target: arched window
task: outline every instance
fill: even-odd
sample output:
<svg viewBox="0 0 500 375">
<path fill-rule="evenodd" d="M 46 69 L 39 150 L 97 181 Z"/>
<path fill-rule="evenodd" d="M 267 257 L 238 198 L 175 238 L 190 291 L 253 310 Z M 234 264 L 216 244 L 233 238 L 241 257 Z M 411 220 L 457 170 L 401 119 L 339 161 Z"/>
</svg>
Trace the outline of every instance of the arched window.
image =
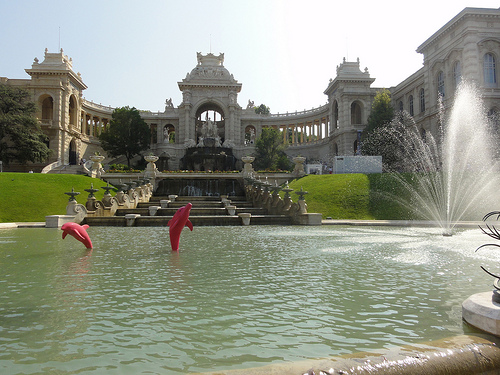
<svg viewBox="0 0 500 375">
<path fill-rule="evenodd" d="M 460 61 L 456 61 L 453 67 L 453 73 L 455 88 L 457 88 L 461 82 L 462 78 L 461 68 L 461 64 Z"/>
<path fill-rule="evenodd" d="M 438 73 L 437 80 L 437 90 L 438 96 L 440 96 L 444 97 L 445 95 L 444 72 L 443 74 L 443 70 Z"/>
<path fill-rule="evenodd" d="M 195 122 L 196 126 L 196 141 L 198 145 L 203 146 L 203 145 L 208 146 L 214 144 L 219 146 L 224 144 L 225 138 L 225 124 L 224 113 L 220 106 L 211 102 L 201 105 L 196 112 L 196 118 Z"/>
<path fill-rule="evenodd" d="M 410 94 L 408 102 L 409 106 L 409 111 L 411 116 L 414 116 L 414 109 L 413 96 L 411 95 Z"/>
<path fill-rule="evenodd" d="M 42 120 L 52 120 L 53 118 L 53 101 L 52 97 L 49 96 L 44 99 L 42 103 Z"/>
<path fill-rule="evenodd" d="M 334 118 L 334 125 L 337 130 L 339 127 L 339 117 L 338 119 L 339 113 L 338 104 L 336 100 L 334 103 L 334 112 L 333 110 Z"/>
<path fill-rule="evenodd" d="M 256 130 L 254 126 L 252 125 L 248 125 L 245 129 L 245 144 L 254 144 L 255 142 Z M 285 132 L 287 131 L 285 127 Z M 286 135 L 283 136 L 286 137 Z"/>
<path fill-rule="evenodd" d="M 351 105 L 351 123 L 352 125 L 357 124 L 362 124 L 361 113 L 361 107 L 358 102 L 353 102 Z"/>
<path fill-rule="evenodd" d="M 76 102 L 73 95 L 71 97 L 70 95 L 69 106 L 69 124 L 75 126 L 77 125 L 77 117 L 76 106 Z"/>
<path fill-rule="evenodd" d="M 486 86 L 492 87 L 496 86 L 497 82 L 496 71 L 496 65 L 495 58 L 492 53 L 488 53 L 484 55 L 483 67 L 484 75 L 484 82 Z"/>
<path fill-rule="evenodd" d="M 164 126 L 163 131 L 163 143 L 175 143 L 175 128 L 173 124 L 168 124 Z"/>
<path fill-rule="evenodd" d="M 421 88 L 420 93 L 420 112 L 424 112 L 425 110 L 425 92 L 424 88 Z"/>
</svg>

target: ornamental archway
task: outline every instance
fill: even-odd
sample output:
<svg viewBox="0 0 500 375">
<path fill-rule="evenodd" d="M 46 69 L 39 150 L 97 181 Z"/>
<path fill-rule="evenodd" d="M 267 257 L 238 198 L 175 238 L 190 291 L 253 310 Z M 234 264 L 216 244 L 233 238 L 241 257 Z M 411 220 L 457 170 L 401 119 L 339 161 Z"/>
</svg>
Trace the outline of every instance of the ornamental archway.
<svg viewBox="0 0 500 375">
<path fill-rule="evenodd" d="M 211 139 L 210 143 L 214 143 L 213 145 L 217 147 L 221 147 L 225 140 L 225 120 L 223 111 L 219 105 L 210 102 L 202 105 L 198 109 L 196 113 L 195 127 L 196 131 L 196 142 L 200 147 L 204 145 L 205 139 Z"/>
</svg>

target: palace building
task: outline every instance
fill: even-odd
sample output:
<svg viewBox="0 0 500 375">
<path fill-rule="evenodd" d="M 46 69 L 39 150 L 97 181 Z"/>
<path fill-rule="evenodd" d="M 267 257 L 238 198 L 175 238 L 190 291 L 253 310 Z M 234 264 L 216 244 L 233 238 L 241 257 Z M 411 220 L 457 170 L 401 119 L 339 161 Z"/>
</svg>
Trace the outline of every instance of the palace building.
<svg viewBox="0 0 500 375">
<path fill-rule="evenodd" d="M 242 168 L 241 158 L 254 152 L 254 141 L 265 127 L 274 127 L 282 132 L 289 156 L 304 155 L 309 163 L 331 165 L 334 156 L 357 155 L 360 134 L 366 126 L 374 95 L 382 88 L 372 87 L 374 81 L 367 68 L 362 69 L 359 61 L 344 61 L 337 66 L 335 77 L 325 84 L 326 104 L 310 110 L 281 114 L 256 114 L 252 101 L 242 106 L 237 100 L 242 86 L 224 65 L 224 54 L 214 55 L 197 53 L 197 65 L 177 84 L 182 94 L 182 102 L 175 107 L 170 99 L 166 101 L 164 110 L 159 112 L 141 111 L 142 116 L 152 131 L 150 151 L 160 157 L 157 163 L 159 170 L 202 169 L 223 170 Z M 422 134 L 437 132 L 439 116 L 438 95 L 442 96 L 445 109 L 451 106 L 456 88 L 462 80 L 472 81 L 479 87 L 487 111 L 492 116 L 500 111 L 500 88 L 498 82 L 498 62 L 500 58 L 500 9 L 465 8 L 418 47 L 416 52 L 423 55 L 423 67 L 402 82 L 389 88 L 395 110 L 405 110 L 413 116 Z M 43 165 L 31 165 L 27 167 L 36 171 L 56 169 L 69 165 L 78 165 L 81 159 L 87 159 L 97 151 L 104 154 L 97 136 L 109 123 L 114 108 L 100 105 L 84 99 L 83 92 L 87 87 L 81 75 L 73 71 L 72 60 L 61 51 L 53 54 L 46 50 L 43 61 L 36 59 L 26 71 L 29 79 L 11 79 L 0 76 L 0 83 L 24 88 L 29 91 L 38 108 L 37 116 L 43 130 L 49 137 L 49 147 L 54 151 L 51 159 Z M 107 159 L 104 163 L 124 161 Z M 13 170 L 22 170 L 20 166 L 13 165 Z"/>
</svg>

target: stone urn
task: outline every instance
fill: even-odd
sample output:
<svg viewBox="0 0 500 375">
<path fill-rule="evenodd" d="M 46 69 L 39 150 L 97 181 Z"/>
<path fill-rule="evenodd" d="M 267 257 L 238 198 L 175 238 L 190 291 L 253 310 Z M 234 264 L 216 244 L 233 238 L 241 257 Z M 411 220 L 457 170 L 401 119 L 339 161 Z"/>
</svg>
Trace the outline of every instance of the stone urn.
<svg viewBox="0 0 500 375">
<path fill-rule="evenodd" d="M 294 175 L 299 176 L 303 176 L 307 173 L 305 173 L 304 163 L 306 159 L 305 157 L 297 156 L 292 159 L 295 164 L 294 171 L 293 170 Z"/>
<path fill-rule="evenodd" d="M 92 177 L 101 178 L 101 175 L 104 174 L 104 171 L 101 164 L 105 157 L 101 155 L 91 155 L 90 158 L 93 163 L 92 166 Z"/>
<path fill-rule="evenodd" d="M 148 177 L 155 177 L 157 170 L 155 163 L 159 158 L 158 156 L 154 155 L 147 155 L 143 157 L 148 163 L 147 168 L 146 166 L 146 171 L 145 175 Z"/>
<path fill-rule="evenodd" d="M 255 159 L 255 157 L 251 156 L 245 156 L 241 159 L 244 163 L 243 174 L 244 176 L 248 176 L 252 174 L 254 171 L 253 166 L 252 168 L 252 163 Z"/>
</svg>

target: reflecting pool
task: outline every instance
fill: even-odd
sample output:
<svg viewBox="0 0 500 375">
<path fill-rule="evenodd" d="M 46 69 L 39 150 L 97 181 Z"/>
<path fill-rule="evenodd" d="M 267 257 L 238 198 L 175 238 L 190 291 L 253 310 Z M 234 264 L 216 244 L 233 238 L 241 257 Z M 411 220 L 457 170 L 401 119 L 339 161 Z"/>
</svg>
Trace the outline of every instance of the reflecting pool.
<svg viewBox="0 0 500 375">
<path fill-rule="evenodd" d="M 479 268 L 499 269 L 500 251 L 484 248 L 475 254 L 476 247 L 491 241 L 477 229 L 460 230 L 452 237 L 442 237 L 440 229 L 365 227 L 302 227 L 250 226 L 246 227 L 199 227 L 182 233 L 180 253 L 171 252 L 167 228 L 134 228 L 92 227 L 87 230 L 94 245 L 93 251 L 86 250 L 82 244 L 69 236 L 63 241 L 59 229 L 0 229 L 0 373 L 17 374 L 134 374 L 138 373 L 173 374 L 247 368 L 282 362 L 318 358 L 439 339 L 464 333 L 460 304 L 472 294 L 489 290 L 493 281 Z"/>
</svg>

